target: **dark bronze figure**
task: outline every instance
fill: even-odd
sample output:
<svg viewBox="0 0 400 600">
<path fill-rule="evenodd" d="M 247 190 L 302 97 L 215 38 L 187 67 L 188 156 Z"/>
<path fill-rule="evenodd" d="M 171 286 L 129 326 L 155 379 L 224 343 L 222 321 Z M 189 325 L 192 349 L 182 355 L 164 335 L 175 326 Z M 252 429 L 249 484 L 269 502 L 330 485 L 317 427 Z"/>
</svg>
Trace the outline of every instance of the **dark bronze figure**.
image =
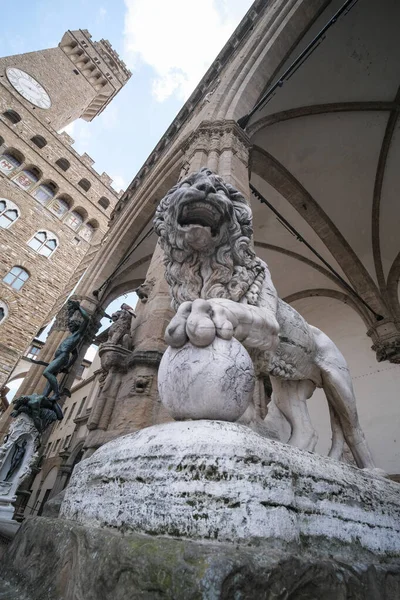
<svg viewBox="0 0 400 600">
<path fill-rule="evenodd" d="M 78 355 L 77 349 L 84 336 L 90 316 L 80 305 L 79 302 L 70 299 L 67 304 L 68 317 L 68 329 L 72 334 L 62 341 L 55 353 L 54 358 L 43 372 L 43 376 L 47 379 L 48 383 L 43 393 L 44 396 L 49 396 L 50 392 L 53 392 L 52 399 L 57 401 L 60 397 L 60 391 L 57 376 L 58 374 L 68 372 L 70 368 L 75 361 Z M 78 310 L 82 317 L 82 321 L 73 320 L 73 316 Z"/>
</svg>

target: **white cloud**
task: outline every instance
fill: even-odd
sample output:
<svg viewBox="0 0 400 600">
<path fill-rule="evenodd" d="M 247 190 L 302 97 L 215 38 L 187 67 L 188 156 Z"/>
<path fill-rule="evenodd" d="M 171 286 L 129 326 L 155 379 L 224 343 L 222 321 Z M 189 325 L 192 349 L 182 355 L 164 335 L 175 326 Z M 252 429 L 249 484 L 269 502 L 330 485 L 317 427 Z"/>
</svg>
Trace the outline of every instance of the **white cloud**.
<svg viewBox="0 0 400 600">
<path fill-rule="evenodd" d="M 74 136 L 75 122 L 73 122 L 68 125 L 60 130 L 59 133 L 65 132 L 73 138 L 74 138 Z"/>
<path fill-rule="evenodd" d="M 110 175 L 113 181 L 112 186 L 116 191 L 124 190 L 127 188 L 127 184 L 124 178 L 120 175 Z"/>
<path fill-rule="evenodd" d="M 191 93 L 226 42 L 252 3 L 251 0 L 230 0 L 229 4 L 224 0 L 125 0 L 127 11 L 125 17 L 125 48 L 127 55 L 127 60 L 133 68 L 141 61 L 152 67 L 156 76 L 152 83 L 152 91 L 157 100 L 162 102 L 174 93 L 181 99 L 186 99 Z"/>
<path fill-rule="evenodd" d="M 107 13 L 107 11 L 104 7 L 100 7 L 98 13 L 98 21 L 103 21 Z"/>
</svg>

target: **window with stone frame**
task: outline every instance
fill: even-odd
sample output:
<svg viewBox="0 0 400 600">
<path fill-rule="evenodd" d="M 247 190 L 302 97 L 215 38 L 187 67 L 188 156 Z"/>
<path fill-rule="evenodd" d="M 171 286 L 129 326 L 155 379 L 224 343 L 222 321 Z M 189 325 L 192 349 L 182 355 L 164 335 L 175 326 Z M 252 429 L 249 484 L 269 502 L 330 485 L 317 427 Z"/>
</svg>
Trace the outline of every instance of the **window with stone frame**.
<svg viewBox="0 0 400 600">
<path fill-rule="evenodd" d="M 81 230 L 80 228 L 79 234 L 81 237 L 87 241 L 90 241 L 94 234 L 95 230 L 94 226 L 89 223 L 85 223 L 87 224 L 82 225 Z"/>
<path fill-rule="evenodd" d="M 91 189 L 91 184 L 87 179 L 83 178 L 78 183 L 78 185 L 86 191 L 89 191 L 90 187 Z"/>
<path fill-rule="evenodd" d="M 31 137 L 31 140 L 37 147 L 41 149 L 47 145 L 47 141 L 46 140 L 43 136 L 38 135 Z"/>
<path fill-rule="evenodd" d="M 52 234 L 48 232 L 44 231 L 38 231 L 31 239 L 28 243 L 28 246 L 36 252 L 41 255 L 48 257 L 54 252 L 57 247 L 58 243 L 56 237 Z"/>
<path fill-rule="evenodd" d="M 8 308 L 6 304 L 6 303 L 1 300 L 0 301 L 0 323 L 1 325 L 6 318 L 7 318 L 8 314 Z"/>
<path fill-rule="evenodd" d="M 7 274 L 3 279 L 3 282 L 7 284 L 11 287 L 17 291 L 19 291 L 23 286 L 29 278 L 29 273 L 19 266 L 14 266 Z"/>
<path fill-rule="evenodd" d="M 71 211 L 65 220 L 66 225 L 67 225 L 72 229 L 75 231 L 81 226 L 83 222 L 83 218 L 82 215 L 75 211 Z"/>
<path fill-rule="evenodd" d="M 16 220 L 19 216 L 19 211 L 15 204 L 8 200 L 0 198 L 0 227 L 5 229 L 10 227 Z"/>
<path fill-rule="evenodd" d="M 29 190 L 33 185 L 37 183 L 40 177 L 40 172 L 34 167 L 30 169 L 25 169 L 19 172 L 12 180 L 21 188 L 25 190 Z"/>
<path fill-rule="evenodd" d="M 15 124 L 21 121 L 21 116 L 15 111 L 10 109 L 3 112 L 3 116 L 9 121 L 13 124 Z"/>
<path fill-rule="evenodd" d="M 54 213 L 54 214 L 60 218 L 61 218 L 69 211 L 70 207 L 70 206 L 69 202 L 65 199 L 61 197 L 59 197 L 54 200 L 49 207 L 49 210 Z"/>
<path fill-rule="evenodd" d="M 55 197 L 57 189 L 56 185 L 51 182 L 41 185 L 34 190 L 33 195 L 38 202 L 44 205 L 48 203 L 48 202 Z"/>
<path fill-rule="evenodd" d="M 64 158 L 57 159 L 55 164 L 64 171 L 66 171 L 70 168 L 70 164 L 68 160 Z"/>
<path fill-rule="evenodd" d="M 102 208 L 107 209 L 109 207 L 110 203 L 110 201 L 105 197 L 101 197 L 98 201 L 98 203 Z"/>
<path fill-rule="evenodd" d="M 7 174 L 12 172 L 13 171 L 18 167 L 21 165 L 22 161 L 21 161 L 10 153 L 5 153 L 0 156 L 0 171 Z"/>
</svg>

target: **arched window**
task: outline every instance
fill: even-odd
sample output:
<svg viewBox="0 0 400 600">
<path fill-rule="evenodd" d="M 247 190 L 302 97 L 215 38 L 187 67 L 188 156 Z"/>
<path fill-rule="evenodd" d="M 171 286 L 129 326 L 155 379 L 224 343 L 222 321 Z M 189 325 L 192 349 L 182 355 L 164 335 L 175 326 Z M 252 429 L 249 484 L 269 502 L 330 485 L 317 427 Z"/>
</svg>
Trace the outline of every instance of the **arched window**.
<svg viewBox="0 0 400 600">
<path fill-rule="evenodd" d="M 19 215 L 19 211 L 15 204 L 5 199 L 0 198 L 0 227 L 5 228 L 10 227 L 13 222 L 17 219 Z"/>
<path fill-rule="evenodd" d="M 12 123 L 15 124 L 21 121 L 21 117 L 20 116 L 16 111 L 10 109 L 4 112 L 3 111 L 3 116 Z"/>
<path fill-rule="evenodd" d="M 76 231 L 81 225 L 83 222 L 83 218 L 81 214 L 80 214 L 76 211 L 72 211 L 67 217 L 64 222 L 72 229 Z"/>
<path fill-rule="evenodd" d="M 25 190 L 29 190 L 33 185 L 39 181 L 41 174 L 39 170 L 34 167 L 30 167 L 32 168 L 25 169 L 19 172 L 12 180 L 21 188 Z"/>
<path fill-rule="evenodd" d="M 90 241 L 94 234 L 96 228 L 90 223 L 85 223 L 87 224 L 82 225 L 81 230 L 80 228 L 79 234 L 81 237 L 87 241 Z"/>
<path fill-rule="evenodd" d="M 48 182 L 48 183 L 40 185 L 39 187 L 34 190 L 33 195 L 37 201 L 44 205 L 53 198 L 56 194 L 57 190 L 57 186 L 52 182 Z"/>
<path fill-rule="evenodd" d="M 83 178 L 78 183 L 78 185 L 84 189 L 86 191 L 90 190 L 91 184 L 88 180 Z"/>
<path fill-rule="evenodd" d="M 19 266 L 14 266 L 7 274 L 3 279 L 3 282 L 9 285 L 16 290 L 20 290 L 24 284 L 29 278 L 29 273 Z"/>
<path fill-rule="evenodd" d="M 1 300 L 0 301 L 0 324 L 7 318 L 8 314 L 8 308 L 6 304 L 6 303 Z"/>
<path fill-rule="evenodd" d="M 109 207 L 110 203 L 110 201 L 105 197 L 101 197 L 98 202 L 98 203 L 102 208 L 107 209 Z"/>
<path fill-rule="evenodd" d="M 51 212 L 52 212 L 60 218 L 62 218 L 70 209 L 72 205 L 72 199 L 67 196 L 60 196 L 54 200 L 51 204 L 49 208 Z"/>
<path fill-rule="evenodd" d="M 66 171 L 70 168 L 70 164 L 68 160 L 64 158 L 61 158 L 56 161 L 56 165 L 57 165 L 64 171 Z"/>
<path fill-rule="evenodd" d="M 38 135 L 31 137 L 31 140 L 37 147 L 41 149 L 47 145 L 47 142 L 45 138 L 39 135 Z"/>
<path fill-rule="evenodd" d="M 9 151 L 0 156 L 0 170 L 7 174 L 13 171 L 22 164 L 24 158 L 20 158 L 19 154 L 13 152 L 13 151 Z"/>
<path fill-rule="evenodd" d="M 48 257 L 54 252 L 58 245 L 56 237 L 52 233 L 44 231 L 38 231 L 30 241 L 29 240 L 28 246 L 32 248 L 36 252 L 41 255 Z"/>
</svg>

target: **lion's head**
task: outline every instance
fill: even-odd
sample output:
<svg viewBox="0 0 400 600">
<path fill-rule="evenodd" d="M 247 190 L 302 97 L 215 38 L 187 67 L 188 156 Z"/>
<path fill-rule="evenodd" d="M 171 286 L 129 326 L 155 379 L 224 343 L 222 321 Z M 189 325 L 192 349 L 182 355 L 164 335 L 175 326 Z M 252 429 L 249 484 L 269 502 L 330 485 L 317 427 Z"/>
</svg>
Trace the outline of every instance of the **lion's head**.
<svg viewBox="0 0 400 600">
<path fill-rule="evenodd" d="M 245 301 L 256 305 L 261 284 L 264 277 L 264 265 L 255 255 L 250 245 L 252 233 L 252 213 L 243 196 L 232 186 L 206 168 L 189 176 L 173 187 L 161 201 L 157 209 L 154 221 L 155 231 L 160 237 L 160 242 L 165 254 L 166 278 L 169 283 L 173 300 L 172 304 L 175 309 L 184 301 L 200 298 L 228 298 L 235 301 Z"/>
</svg>

